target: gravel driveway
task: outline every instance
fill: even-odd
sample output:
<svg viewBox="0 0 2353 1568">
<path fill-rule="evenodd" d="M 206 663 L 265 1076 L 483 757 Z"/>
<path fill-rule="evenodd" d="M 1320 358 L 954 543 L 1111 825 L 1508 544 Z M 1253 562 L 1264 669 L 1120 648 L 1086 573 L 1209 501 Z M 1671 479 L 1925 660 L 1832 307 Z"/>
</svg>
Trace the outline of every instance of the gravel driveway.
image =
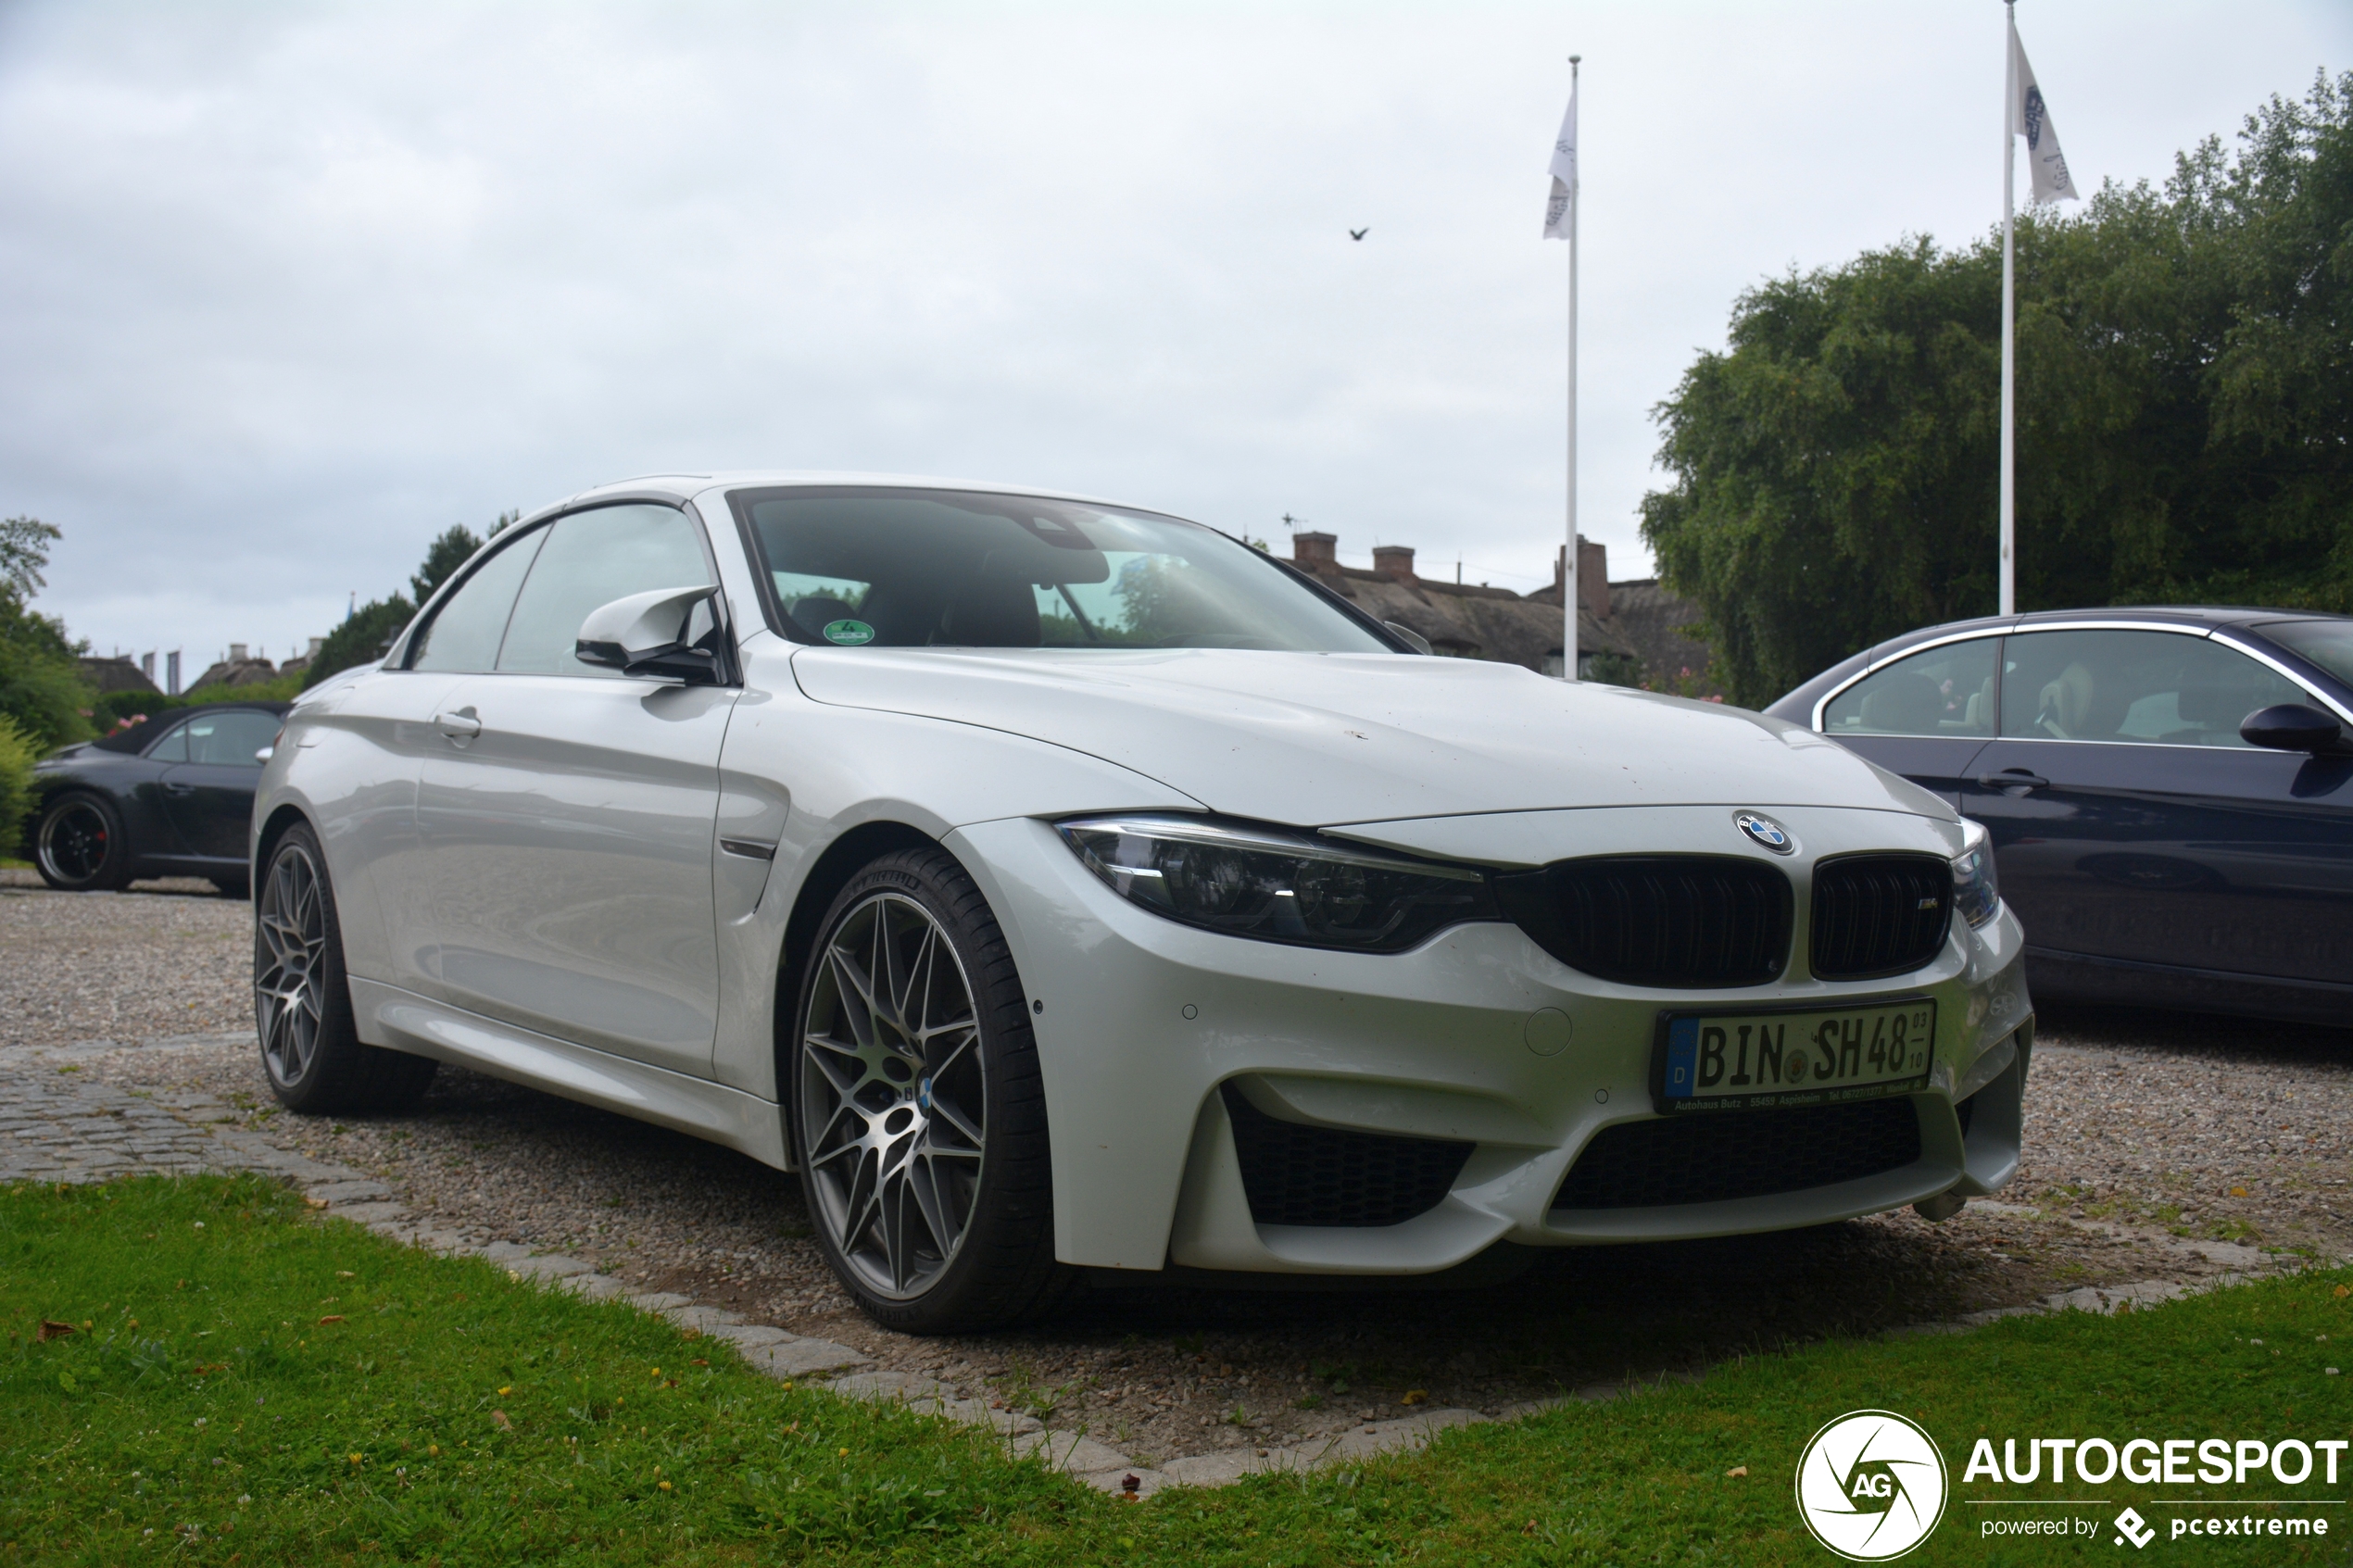
<svg viewBox="0 0 2353 1568">
<path fill-rule="evenodd" d="M 859 1347 L 889 1369 L 923 1373 L 1088 1431 L 1143 1459 L 1297 1441 L 1422 1402 L 1494 1411 L 1568 1388 L 1681 1374 L 1743 1351 L 2020 1304 L 2078 1286 L 2208 1276 L 2248 1256 L 2237 1247 L 2185 1248 L 2200 1238 L 2342 1256 L 2352 1250 L 2353 1033 L 2171 1015 L 2045 1013 L 2028 1099 L 2028 1164 L 2006 1199 L 1933 1227 L 1906 1211 L 1783 1237 L 1551 1252 L 1517 1280 L 1476 1290 L 1314 1292 L 1089 1288 L 1051 1323 L 1022 1333 L 925 1341 L 879 1331 L 853 1311 L 824 1269 L 794 1181 L 724 1148 L 447 1067 L 415 1115 L 344 1123 L 306 1121 L 276 1110 L 251 1049 L 189 1043 L 186 1037 L 248 1028 L 249 907 L 173 884 L 120 895 L 53 895 L 19 872 L 0 874 L 0 1046 L 81 1046 L 82 1069 L 128 1086 L 201 1086 L 240 1107 L 245 1125 L 282 1145 L 377 1173 L 436 1226 L 575 1254 L 645 1288 L 673 1290 L 793 1331 Z"/>
</svg>

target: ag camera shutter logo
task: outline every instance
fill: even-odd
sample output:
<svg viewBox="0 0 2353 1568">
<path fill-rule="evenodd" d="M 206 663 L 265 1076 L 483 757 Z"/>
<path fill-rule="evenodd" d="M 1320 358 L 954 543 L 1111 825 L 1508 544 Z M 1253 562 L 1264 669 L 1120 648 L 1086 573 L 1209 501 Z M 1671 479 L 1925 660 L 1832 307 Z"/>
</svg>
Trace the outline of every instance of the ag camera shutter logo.
<svg viewBox="0 0 2353 1568">
<path fill-rule="evenodd" d="M 1794 1499 L 1808 1531 L 1828 1549 L 1852 1562 L 1879 1562 L 1904 1556 L 1927 1537 L 1939 1521 L 1947 1501 L 1948 1481 L 1944 1461 L 1935 1443 L 1919 1425 L 1893 1411 L 1870 1410 L 1850 1412 L 1826 1424 L 1807 1442 L 1797 1467 Z"/>
</svg>

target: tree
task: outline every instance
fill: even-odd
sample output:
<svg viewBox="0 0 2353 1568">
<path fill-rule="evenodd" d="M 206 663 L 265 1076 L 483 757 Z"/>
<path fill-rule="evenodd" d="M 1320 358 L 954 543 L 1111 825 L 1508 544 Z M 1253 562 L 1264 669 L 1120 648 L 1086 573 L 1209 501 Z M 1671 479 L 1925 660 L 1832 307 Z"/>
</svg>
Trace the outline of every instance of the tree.
<svg viewBox="0 0 2353 1568">
<path fill-rule="evenodd" d="M 418 572 L 410 577 L 416 605 L 422 605 L 443 583 L 480 548 L 483 540 L 461 524 L 453 526 L 433 542 Z"/>
<path fill-rule="evenodd" d="M 453 525 L 432 542 L 421 565 L 409 580 L 414 599 L 397 593 L 360 607 L 324 637 L 320 649 L 304 673 L 306 689 L 341 671 L 380 659 L 423 603 L 480 548 L 484 541 L 463 525 Z M 489 533 L 494 537 L 516 521 L 518 513 L 502 512 Z"/>
<path fill-rule="evenodd" d="M 30 601 L 46 583 L 41 570 L 47 564 L 48 546 L 62 536 L 59 528 L 26 515 L 0 520 L 0 591 L 11 594 L 20 601 Z"/>
<path fill-rule="evenodd" d="M 391 642 L 413 617 L 416 608 L 405 596 L 396 594 L 359 608 L 322 639 L 320 647 L 304 672 L 306 689 L 342 671 L 382 659 Z"/>
<path fill-rule="evenodd" d="M 2274 98 L 2247 120 L 2234 158 L 2213 138 L 2183 157 L 2164 189 L 2107 187 L 2076 217 L 2027 213 L 2018 227 L 2018 584 L 2021 608 L 2195 600 L 2353 608 L 2353 75 L 2319 81 L 2302 104 Z M 1670 487 L 1644 497 L 1642 529 L 1667 584 L 1701 605 L 1720 678 L 1737 701 L 1757 706 L 1856 650 L 1916 625 L 1995 610 L 2000 245 L 1996 234 L 1954 253 L 1919 239 L 1749 290 L 1735 304 L 1726 353 L 1702 355 L 1657 412 Z"/>
<path fill-rule="evenodd" d="M 44 584 L 49 545 L 60 536 L 57 527 L 26 516 L 0 521 L 0 716 L 11 721 L 22 740 L 43 753 L 89 734 L 84 711 L 95 696 L 82 677 L 77 659 L 86 646 L 69 639 L 62 621 L 30 609 L 29 601 Z"/>
</svg>

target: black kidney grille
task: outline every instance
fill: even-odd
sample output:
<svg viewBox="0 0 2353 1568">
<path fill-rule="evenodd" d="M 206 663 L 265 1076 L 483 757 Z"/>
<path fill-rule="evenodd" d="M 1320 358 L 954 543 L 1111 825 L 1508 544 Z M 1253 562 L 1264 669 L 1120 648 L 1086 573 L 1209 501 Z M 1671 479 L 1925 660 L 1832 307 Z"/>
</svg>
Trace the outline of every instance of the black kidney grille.
<svg viewBox="0 0 2353 1568">
<path fill-rule="evenodd" d="M 1229 1083 L 1223 1090 L 1252 1219 L 1259 1224 L 1368 1228 L 1400 1223 L 1435 1207 L 1447 1194 L 1474 1146 L 1467 1142 L 1406 1137 L 1301 1124 L 1277 1120 L 1257 1110 Z"/>
<path fill-rule="evenodd" d="M 1563 963 L 1601 979 L 1644 986 L 1712 987 L 1755 985 L 1777 979 L 1787 963 L 1794 899 L 1787 878 L 1777 867 L 1749 859 L 1700 856 L 1628 856 L 1564 861 L 1532 872 L 1505 873 L 1494 879 L 1500 906 L 1533 940 Z"/>
<path fill-rule="evenodd" d="M 1932 960 L 1945 942 L 1953 908 L 1952 872 L 1948 861 L 1934 856 L 1903 854 L 1846 857 L 1817 865 L 1813 879 L 1811 970 L 1822 979 L 1857 979 L 1898 974 L 1920 968 Z"/>
<path fill-rule="evenodd" d="M 1601 1131 L 1581 1152 L 1553 1201 L 1554 1210 L 1617 1210 L 1704 1203 L 1793 1192 L 1899 1170 L 1920 1159 L 1919 1120 L 1909 1098 L 1898 1097 L 1838 1105 L 1722 1113 L 1690 1112 L 1661 1119 L 1615 1124 Z"/>
</svg>

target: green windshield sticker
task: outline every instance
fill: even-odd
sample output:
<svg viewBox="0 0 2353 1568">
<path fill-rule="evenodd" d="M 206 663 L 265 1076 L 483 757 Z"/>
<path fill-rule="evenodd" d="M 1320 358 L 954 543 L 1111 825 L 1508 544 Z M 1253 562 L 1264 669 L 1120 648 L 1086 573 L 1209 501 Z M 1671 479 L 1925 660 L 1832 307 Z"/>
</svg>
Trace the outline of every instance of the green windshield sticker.
<svg viewBox="0 0 2353 1568">
<path fill-rule="evenodd" d="M 874 629 L 865 622 L 851 618 L 833 621 L 823 628 L 823 633 L 827 641 L 839 646 L 860 646 L 872 642 L 875 634 Z"/>
</svg>

